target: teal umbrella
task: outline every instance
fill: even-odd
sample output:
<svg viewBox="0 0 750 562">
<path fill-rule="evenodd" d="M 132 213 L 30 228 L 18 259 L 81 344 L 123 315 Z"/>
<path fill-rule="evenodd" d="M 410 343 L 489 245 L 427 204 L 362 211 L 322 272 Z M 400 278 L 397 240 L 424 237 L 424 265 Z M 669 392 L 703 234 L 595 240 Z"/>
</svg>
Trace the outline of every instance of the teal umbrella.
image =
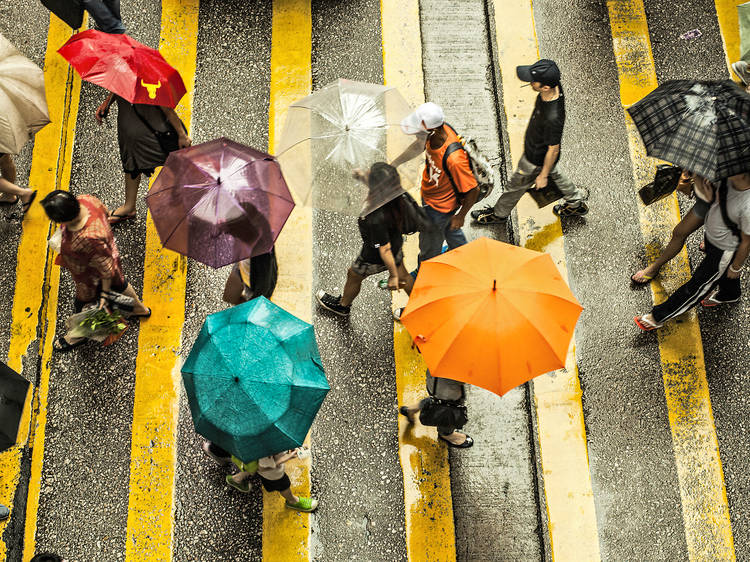
<svg viewBox="0 0 750 562">
<path fill-rule="evenodd" d="M 263 297 L 259 298 L 208 316 L 182 369 L 182 375 L 196 431 L 245 462 L 250 461 L 296 447 L 301 445 L 329 389 L 318 351 L 313 326 L 297 318 Z"/>
</svg>

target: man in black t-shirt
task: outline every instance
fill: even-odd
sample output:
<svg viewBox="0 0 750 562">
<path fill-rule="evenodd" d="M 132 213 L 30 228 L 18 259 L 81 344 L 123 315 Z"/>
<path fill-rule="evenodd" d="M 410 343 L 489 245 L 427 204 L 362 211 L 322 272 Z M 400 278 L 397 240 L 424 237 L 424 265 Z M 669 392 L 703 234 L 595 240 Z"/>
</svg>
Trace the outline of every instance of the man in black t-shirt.
<svg viewBox="0 0 750 562">
<path fill-rule="evenodd" d="M 553 180 L 563 195 L 566 203 L 554 206 L 553 211 L 560 216 L 583 216 L 589 211 L 584 200 L 588 197 L 585 192 L 574 185 L 561 170 L 558 163 L 565 119 L 565 103 L 563 91 L 560 81 L 560 72 L 555 62 L 547 59 L 543 59 L 531 65 L 517 67 L 517 74 L 520 79 L 530 83 L 533 90 L 539 93 L 525 134 L 524 145 L 524 152 L 514 173 L 495 205 L 471 212 L 472 217 L 478 224 L 496 224 L 506 220 L 523 194 L 530 188 L 542 189 L 547 186 L 549 179 Z"/>
<path fill-rule="evenodd" d="M 320 305 L 330 311 L 342 316 L 348 316 L 353 301 L 360 292 L 362 282 L 366 277 L 386 271 L 390 272 L 387 287 L 391 290 L 404 289 L 409 295 L 414 282 L 403 264 L 403 233 L 400 225 L 394 219 L 393 208 L 402 208 L 403 202 L 400 197 L 358 219 L 358 225 L 363 244 L 359 254 L 348 270 L 346 282 L 341 296 L 336 296 L 323 290 L 316 292 L 316 298 Z M 387 178 L 377 180 L 374 184 L 384 181 L 399 181 L 396 169 L 386 163 L 375 163 L 369 173 L 359 178 L 365 181 L 372 177 Z M 370 182 L 371 190 L 374 182 Z"/>
</svg>

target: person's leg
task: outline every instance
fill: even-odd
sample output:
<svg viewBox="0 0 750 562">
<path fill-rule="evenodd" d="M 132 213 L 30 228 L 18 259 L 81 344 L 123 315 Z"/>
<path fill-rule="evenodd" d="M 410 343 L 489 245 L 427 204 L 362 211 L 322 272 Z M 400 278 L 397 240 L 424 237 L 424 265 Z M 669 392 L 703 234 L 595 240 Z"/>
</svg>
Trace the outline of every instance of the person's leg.
<svg viewBox="0 0 750 562">
<path fill-rule="evenodd" d="M 111 2 L 106 2 L 102 0 L 83 0 L 82 5 L 89 13 L 95 21 L 98 28 L 105 33 L 121 34 L 126 31 L 119 17 L 119 2 L 117 2 L 117 14 L 111 8 Z"/>
<path fill-rule="evenodd" d="M 449 223 L 451 214 L 447 213 L 442 213 L 428 205 L 424 205 L 423 209 L 434 226 L 434 228 L 427 231 L 419 231 L 419 251 L 418 264 L 439 255 L 442 251 L 442 247 L 445 237 L 445 233 L 446 224 Z"/>
<path fill-rule="evenodd" d="M 139 298 L 134 289 L 130 283 L 128 283 L 126 289 L 121 293 L 134 299 L 135 303 L 133 312 L 131 313 L 134 315 L 146 315 L 150 313 L 149 308 L 145 306 Z"/>
<path fill-rule="evenodd" d="M 283 490 L 278 491 L 286 501 L 290 504 L 297 504 L 299 501 L 299 497 L 293 494 L 290 487 Z"/>
<path fill-rule="evenodd" d="M 239 269 L 236 264 L 231 271 L 226 281 L 222 300 L 232 305 L 237 305 L 244 302 L 244 298 L 242 297 L 244 286 Z"/>
<path fill-rule="evenodd" d="M 450 221 L 448 221 L 445 227 L 444 232 L 444 238 L 448 246 L 448 249 L 451 250 L 463 245 L 467 243 L 467 240 L 462 229 L 451 230 L 450 225 Z"/>
<path fill-rule="evenodd" d="M 713 302 L 718 304 L 736 302 L 741 298 L 741 281 L 739 277 L 733 279 L 727 278 L 726 271 L 719 281 L 716 291 L 710 297 Z"/>
<path fill-rule="evenodd" d="M 351 268 L 347 272 L 347 277 L 340 302 L 341 306 L 350 307 L 353 301 L 359 293 L 361 289 L 361 285 L 365 277 L 358 274 Z"/>
<path fill-rule="evenodd" d="M 495 204 L 493 210 L 493 214 L 500 219 L 507 219 L 518 202 L 523 195 L 533 184 L 536 177 L 540 171 L 540 167 L 536 166 L 527 160 L 525 156 L 522 156 L 519 163 L 509 181 L 504 187 L 503 192 Z"/>
<path fill-rule="evenodd" d="M 4 154 L 0 159 L 0 176 L 1 176 L 11 183 L 15 184 L 17 177 L 17 173 L 14 161 L 10 154 Z"/>
<path fill-rule="evenodd" d="M 125 178 L 125 203 L 112 212 L 111 216 L 125 217 L 135 213 L 138 193 L 141 179 L 141 174 L 139 174 L 134 179 L 130 173 L 127 172 L 124 174 Z"/>
<path fill-rule="evenodd" d="M 703 225 L 704 219 L 691 210 L 682 219 L 673 229 L 671 239 L 654 262 L 645 268 L 637 272 L 633 276 L 633 280 L 637 282 L 644 282 L 656 276 L 663 265 L 675 257 L 680 251 L 685 244 L 686 240 L 690 234 L 694 232 Z"/>
<path fill-rule="evenodd" d="M 0 190 L 4 195 L 0 198 L 0 202 L 4 202 L 9 201 L 13 202 L 17 201 L 16 197 L 20 198 L 22 202 L 27 203 L 31 198 L 34 190 L 27 188 L 23 188 L 7 180 L 3 177 L 0 177 Z"/>
<path fill-rule="evenodd" d="M 552 179 L 562 193 L 565 201 L 569 205 L 575 207 L 581 205 L 586 197 L 586 193 L 575 185 L 567 176 L 558 163 L 551 171 L 549 175 L 550 179 Z"/>
<path fill-rule="evenodd" d="M 225 479 L 228 484 L 237 490 L 244 493 L 248 493 L 251 489 L 250 483 L 246 481 L 252 476 L 252 473 L 241 471 L 233 475 L 227 475 Z"/>
</svg>

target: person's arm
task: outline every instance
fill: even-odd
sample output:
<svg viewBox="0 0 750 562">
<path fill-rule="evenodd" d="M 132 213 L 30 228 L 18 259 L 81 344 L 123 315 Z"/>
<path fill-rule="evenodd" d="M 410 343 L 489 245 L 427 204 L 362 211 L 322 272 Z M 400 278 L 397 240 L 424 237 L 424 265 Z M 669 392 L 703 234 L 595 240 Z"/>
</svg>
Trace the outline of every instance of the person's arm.
<svg viewBox="0 0 750 562">
<path fill-rule="evenodd" d="M 535 189 L 542 189 L 547 186 L 549 174 L 556 164 L 560 151 L 560 144 L 548 146 L 543 165 L 541 170 L 535 181 Z"/>
<path fill-rule="evenodd" d="M 462 227 L 465 221 L 465 218 L 468 212 L 477 201 L 479 194 L 478 187 L 476 187 L 465 193 L 460 208 L 456 214 L 451 218 L 450 227 L 451 230 L 456 230 Z"/>
<path fill-rule="evenodd" d="M 734 258 L 727 269 L 727 277 L 731 279 L 736 279 L 741 275 L 741 271 L 747 258 L 750 253 L 750 236 L 742 231 L 740 244 Z"/>
<path fill-rule="evenodd" d="M 397 157 L 390 163 L 393 167 L 397 167 L 402 164 L 420 155 L 424 151 L 425 143 L 425 139 L 420 137 L 422 135 L 418 135 L 414 142 L 410 145 Z"/>
<path fill-rule="evenodd" d="M 185 148 L 191 146 L 192 142 L 186 133 L 180 120 L 174 109 L 162 106 L 160 106 L 161 109 L 170 123 L 178 134 L 178 142 L 179 148 Z"/>
<path fill-rule="evenodd" d="M 100 126 L 103 122 L 103 118 L 105 118 L 114 99 L 114 93 L 110 93 L 104 101 L 98 107 L 95 113 L 95 119 Z"/>
<path fill-rule="evenodd" d="M 277 465 L 281 465 L 296 457 L 297 457 L 297 455 L 296 450 L 290 450 L 281 457 L 275 461 Z"/>
<path fill-rule="evenodd" d="M 399 282 L 398 269 L 395 262 L 395 259 L 391 250 L 391 244 L 389 243 L 383 245 L 378 248 L 379 254 L 384 263 L 388 269 L 389 273 L 388 285 L 387 286 L 389 290 L 395 291 L 399 289 Z"/>
</svg>

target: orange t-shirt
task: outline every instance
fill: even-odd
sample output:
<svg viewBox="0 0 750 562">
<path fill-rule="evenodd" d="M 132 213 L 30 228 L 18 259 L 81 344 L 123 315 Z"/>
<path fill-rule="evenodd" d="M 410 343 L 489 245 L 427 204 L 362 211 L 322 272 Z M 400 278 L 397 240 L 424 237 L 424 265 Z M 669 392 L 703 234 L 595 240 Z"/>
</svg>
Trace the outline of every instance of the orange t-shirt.
<svg viewBox="0 0 750 562">
<path fill-rule="evenodd" d="M 428 138 L 425 146 L 426 162 L 421 185 L 421 193 L 424 203 L 441 212 L 450 212 L 456 210 L 459 206 L 452 183 L 442 167 L 444 153 L 452 142 L 460 142 L 455 132 L 449 127 L 443 125 L 443 129 L 447 134 L 447 138 L 443 145 L 437 149 L 432 149 Z M 468 157 L 464 150 L 455 150 L 448 158 L 446 163 L 459 192 L 465 193 L 477 187 L 477 182 L 471 170 Z"/>
</svg>

